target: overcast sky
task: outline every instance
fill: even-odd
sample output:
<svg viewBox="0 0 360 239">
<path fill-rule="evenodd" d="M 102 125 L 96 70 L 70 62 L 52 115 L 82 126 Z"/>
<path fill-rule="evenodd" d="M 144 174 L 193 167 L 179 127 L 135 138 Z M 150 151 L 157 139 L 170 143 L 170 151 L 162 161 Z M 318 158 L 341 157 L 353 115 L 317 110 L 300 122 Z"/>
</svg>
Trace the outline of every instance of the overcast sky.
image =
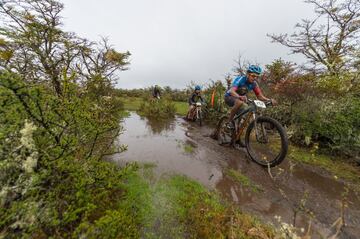
<svg viewBox="0 0 360 239">
<path fill-rule="evenodd" d="M 223 79 L 225 74 L 231 71 L 239 54 L 243 55 L 246 59 L 260 63 L 262 67 L 277 58 L 299 62 L 303 61 L 302 56 L 289 55 L 289 50 L 278 44 L 272 43 L 266 33 L 292 33 L 297 22 L 304 18 L 311 18 L 313 14 L 313 7 L 299 0 L 170 0 L 61 0 L 65 5 L 64 17 L 65 29 L 76 33 L 91 40 L 100 40 L 100 36 L 109 37 L 110 41 L 118 51 L 128 51 L 132 54 L 130 70 L 125 72 L 120 72 L 118 86 L 122 88 L 137 88 L 150 86 L 156 84 L 163 86 L 167 85 L 178 88 L 183 88 L 192 81 L 204 85 L 210 79 L 216 80 Z"/>
</svg>

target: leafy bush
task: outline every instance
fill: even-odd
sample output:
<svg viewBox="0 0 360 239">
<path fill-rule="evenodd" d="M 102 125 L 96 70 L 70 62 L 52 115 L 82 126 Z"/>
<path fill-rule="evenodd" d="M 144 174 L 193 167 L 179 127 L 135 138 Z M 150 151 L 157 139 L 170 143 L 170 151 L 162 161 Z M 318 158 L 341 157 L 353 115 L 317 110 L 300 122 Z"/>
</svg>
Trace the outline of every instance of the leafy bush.
<svg viewBox="0 0 360 239">
<path fill-rule="evenodd" d="M 165 99 L 160 99 L 162 100 L 156 100 L 144 101 L 140 106 L 140 108 L 138 112 L 140 115 L 145 116 L 149 118 L 164 118 L 162 119 L 170 118 L 174 117 L 176 111 L 175 104 L 169 100 Z"/>
<path fill-rule="evenodd" d="M 293 140 L 308 145 L 311 143 L 319 143 L 320 148 L 328 149 L 332 152 L 350 155 L 357 155 L 360 151 L 360 129 L 356 126 L 360 125 L 360 99 L 357 97 L 348 96 L 337 100 L 325 99 L 320 101 L 316 98 L 310 99 L 306 102 L 306 107 L 301 108 L 299 107 L 295 113 L 294 118 L 295 130 Z"/>
<path fill-rule="evenodd" d="M 105 40 L 101 43 L 94 43 L 61 30 L 60 14 L 64 6 L 56 1 L 50 1 L 10 0 L 0 4 L 1 21 L 4 21 L 0 34 L 0 195 L 0 227 L 1 237 L 10 238 L 63 238 L 87 236 L 86 230 L 82 230 L 85 224 L 97 231 L 103 227 L 102 223 L 115 215 L 119 216 L 117 221 L 112 222 L 129 237 L 137 234 L 137 217 L 131 209 L 122 208 L 119 203 L 126 193 L 124 183 L 126 175 L 134 171 L 134 166 L 121 169 L 102 161 L 104 155 L 118 151 L 123 151 L 122 147 L 114 148 L 114 142 L 122 130 L 120 123 L 122 104 L 114 94 L 113 87 L 115 70 L 125 70 L 129 53 L 117 53 Z M 5 50 L 11 54 L 1 54 Z"/>
</svg>

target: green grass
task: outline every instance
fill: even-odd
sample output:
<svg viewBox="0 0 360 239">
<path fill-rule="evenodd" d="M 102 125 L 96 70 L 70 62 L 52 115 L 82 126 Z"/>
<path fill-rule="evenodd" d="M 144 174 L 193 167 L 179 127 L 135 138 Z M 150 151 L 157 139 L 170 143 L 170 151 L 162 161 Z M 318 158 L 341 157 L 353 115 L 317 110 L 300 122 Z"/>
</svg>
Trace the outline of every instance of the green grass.
<svg viewBox="0 0 360 239">
<path fill-rule="evenodd" d="M 144 100 L 138 97 L 128 97 L 126 98 L 121 98 L 121 99 L 124 104 L 124 109 L 130 111 L 135 111 L 139 110 L 140 106 L 143 101 Z M 187 114 L 188 108 L 188 103 L 186 102 L 173 102 L 175 105 L 176 110 L 176 114 L 181 115 L 179 116 L 184 116 Z"/>
<path fill-rule="evenodd" d="M 176 114 L 177 114 L 181 116 L 186 116 L 189 107 L 187 102 L 174 102 L 176 110 Z"/>
<path fill-rule="evenodd" d="M 316 152 L 316 149 L 310 150 L 302 149 L 294 146 L 290 146 L 288 156 L 290 159 L 295 161 L 318 166 L 334 174 L 334 177 L 338 177 L 348 181 L 350 181 L 360 186 L 360 171 L 358 167 L 356 167 L 343 159 L 339 158 L 331 157 L 327 155 L 320 154 Z"/>
<path fill-rule="evenodd" d="M 248 187 L 254 192 L 259 192 L 264 190 L 258 185 L 253 183 L 247 176 L 236 170 L 232 169 L 227 169 L 225 173 L 226 173 L 226 175 L 233 179 L 235 181 L 246 187 Z"/>
<path fill-rule="evenodd" d="M 152 168 L 147 165 L 142 165 L 137 174 L 127 174 L 126 194 L 123 198 L 121 204 L 125 211 L 134 211 L 136 216 L 133 222 L 138 222 L 140 238 L 186 238 L 190 236 L 190 238 L 252 238 L 250 231 L 258 230 L 268 236 L 265 238 L 274 238 L 275 234 L 274 229 L 267 225 L 261 223 L 253 217 L 242 212 L 227 202 L 222 200 L 218 194 L 214 192 L 210 192 L 200 184 L 183 176 L 169 175 L 157 176 L 157 180 L 153 180 Z"/>
<path fill-rule="evenodd" d="M 194 147 L 188 144 L 185 144 L 183 147 L 183 148 L 186 153 L 191 153 L 189 154 L 194 153 Z"/>
<path fill-rule="evenodd" d="M 135 111 L 139 109 L 141 104 L 144 101 L 140 98 L 136 97 L 129 97 L 125 98 L 121 98 L 121 100 L 124 104 L 124 109 L 130 111 Z"/>
</svg>

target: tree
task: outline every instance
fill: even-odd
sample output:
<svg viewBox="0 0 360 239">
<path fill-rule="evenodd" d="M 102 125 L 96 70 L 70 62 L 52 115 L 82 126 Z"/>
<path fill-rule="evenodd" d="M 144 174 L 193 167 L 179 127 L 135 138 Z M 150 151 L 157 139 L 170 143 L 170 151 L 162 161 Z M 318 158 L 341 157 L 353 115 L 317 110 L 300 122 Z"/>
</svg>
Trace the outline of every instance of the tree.
<svg viewBox="0 0 360 239">
<path fill-rule="evenodd" d="M 268 82 L 270 82 L 274 84 L 286 81 L 290 77 L 291 77 L 295 70 L 295 64 L 291 62 L 286 62 L 280 58 L 281 59 L 277 59 L 270 64 L 268 64 L 267 63 L 265 72 L 266 76 Z"/>
<path fill-rule="evenodd" d="M 77 36 L 73 33 L 64 32 L 61 28 L 61 19 L 60 14 L 63 9 L 63 4 L 53 0 L 2 0 L 0 6 L 0 14 L 1 19 L 4 23 L 0 30 L 0 69 L 21 75 L 24 80 L 31 84 L 42 83 L 47 83 L 54 91 L 57 96 L 63 95 L 64 80 L 68 77 L 76 73 L 76 83 L 83 83 L 87 82 L 91 79 L 96 79 L 105 83 L 114 80 L 114 72 L 118 70 L 125 70 L 128 63 L 129 52 L 124 53 L 120 53 L 116 51 L 108 44 L 106 39 L 99 43 L 90 42 Z"/>
<path fill-rule="evenodd" d="M 316 69 L 321 70 L 326 69 L 332 75 L 337 75 L 343 71 L 351 69 L 354 62 L 353 54 L 360 49 L 358 40 L 360 29 L 360 0 L 346 0 L 342 1 L 336 0 L 306 0 L 305 2 L 314 5 L 317 16 L 314 20 L 303 20 L 294 27 L 298 30 L 291 35 L 286 34 L 274 35 L 269 35 L 273 41 L 291 48 L 292 53 L 300 53 L 304 55 Z"/>
</svg>

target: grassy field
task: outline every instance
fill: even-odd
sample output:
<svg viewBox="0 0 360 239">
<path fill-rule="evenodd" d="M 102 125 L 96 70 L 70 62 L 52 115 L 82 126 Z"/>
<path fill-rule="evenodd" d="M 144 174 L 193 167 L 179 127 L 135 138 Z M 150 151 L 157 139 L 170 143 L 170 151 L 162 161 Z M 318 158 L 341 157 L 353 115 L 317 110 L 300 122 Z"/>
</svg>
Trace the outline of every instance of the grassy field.
<svg viewBox="0 0 360 239">
<path fill-rule="evenodd" d="M 175 104 L 176 109 L 176 113 L 181 116 L 186 116 L 188 110 L 188 106 L 189 107 L 187 102 L 174 102 Z"/>
<path fill-rule="evenodd" d="M 130 111 L 135 111 L 139 109 L 141 104 L 143 100 L 141 98 L 133 97 L 129 97 L 125 98 L 121 98 L 121 100 L 124 104 L 124 109 Z"/>
<path fill-rule="evenodd" d="M 131 111 L 135 111 L 139 109 L 141 104 L 143 101 L 143 99 L 135 97 L 129 97 L 127 98 L 121 98 L 121 99 L 124 104 L 124 109 L 127 110 Z M 177 115 L 184 116 L 187 114 L 188 107 L 188 103 L 186 102 L 172 102 L 175 104 L 176 112 Z"/>
</svg>

